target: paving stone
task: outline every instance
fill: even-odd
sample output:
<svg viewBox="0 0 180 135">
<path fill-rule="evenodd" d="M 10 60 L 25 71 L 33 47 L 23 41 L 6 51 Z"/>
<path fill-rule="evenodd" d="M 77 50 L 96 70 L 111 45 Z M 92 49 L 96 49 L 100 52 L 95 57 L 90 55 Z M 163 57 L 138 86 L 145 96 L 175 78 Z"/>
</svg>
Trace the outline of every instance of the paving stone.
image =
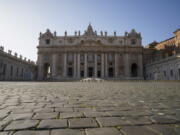
<svg viewBox="0 0 180 135">
<path fill-rule="evenodd" d="M 9 132 L 0 132 L 0 135 L 9 135 Z"/>
<path fill-rule="evenodd" d="M 70 112 L 66 113 L 60 113 L 60 118 L 77 118 L 84 117 L 83 114 L 84 113 L 78 112 L 73 112 L 69 113 Z"/>
<path fill-rule="evenodd" d="M 98 125 L 96 121 L 94 119 L 90 118 L 73 118 L 75 119 L 70 119 L 68 120 L 69 124 L 69 127 L 72 128 L 93 128 L 98 127 Z"/>
<path fill-rule="evenodd" d="M 29 109 L 25 108 L 27 109 L 21 108 L 15 108 L 17 109 L 13 109 L 12 112 L 14 114 L 19 114 L 24 113 L 22 114 L 27 113 L 32 113 L 32 109 Z"/>
<path fill-rule="evenodd" d="M 50 135 L 49 131 L 30 131 L 26 130 L 28 131 L 19 131 L 12 135 Z"/>
<path fill-rule="evenodd" d="M 104 112 L 84 112 L 85 116 L 88 117 L 105 117 L 109 116 L 108 113 Z"/>
<path fill-rule="evenodd" d="M 35 119 L 54 119 L 58 117 L 58 113 L 56 112 L 52 112 L 54 113 L 36 113 L 36 115 L 32 118 Z"/>
<path fill-rule="evenodd" d="M 153 125 L 149 126 L 146 126 L 151 129 L 152 129 L 160 134 L 165 135 L 179 135 L 179 133 L 172 127 L 165 125 Z"/>
<path fill-rule="evenodd" d="M 60 120 L 64 114 L 64 119 L 69 119 L 67 129 L 71 128 L 70 120 L 75 119 L 74 125 L 78 127 L 71 127 L 74 128 L 81 128 L 86 130 L 86 126 L 89 129 L 93 128 L 91 122 L 85 122 L 84 119 L 90 118 L 94 120 L 96 130 L 100 126 L 108 128 L 121 127 L 127 127 L 128 124 L 133 127 L 137 125 L 138 128 L 146 127 L 147 131 L 155 131 L 155 129 L 148 128 L 150 125 L 149 120 L 153 120 L 153 124 L 162 126 L 166 129 L 175 129 L 176 132 L 180 134 L 179 128 L 180 116 L 180 92 L 179 90 L 180 86 L 179 82 L 111 82 L 96 83 L 88 82 L 90 83 L 76 82 L 55 82 L 57 83 L 49 82 L 42 83 L 40 82 L 36 83 L 30 82 L 0 82 L 0 94 L 0 105 L 0 130 L 9 126 L 15 122 L 13 121 L 4 125 L 2 121 L 6 120 L 13 114 L 17 114 L 17 121 L 23 121 L 21 119 L 27 120 L 31 118 L 20 115 L 21 114 L 34 113 L 33 118 L 37 117 L 38 123 L 36 127 L 42 122 L 46 120 Z M 55 128 L 57 124 L 47 122 L 48 128 Z M 28 130 L 30 129 L 16 129 L 12 127 L 16 130 Z M 21 127 L 24 126 L 27 124 L 21 124 Z M 172 126 L 166 127 L 167 124 Z M 37 112 L 35 114 L 32 110 Z M 17 126 L 20 124 L 13 124 Z M 46 129 L 44 127 L 42 131 Z"/>
<path fill-rule="evenodd" d="M 160 135 L 158 133 L 147 128 L 142 126 L 128 126 L 126 127 L 122 127 L 122 131 L 126 133 L 126 135 Z"/>
<path fill-rule="evenodd" d="M 9 113 L 0 111 L 0 120 L 4 119 L 7 115 L 8 117 L 8 114 Z"/>
<path fill-rule="evenodd" d="M 38 108 L 32 111 L 35 111 L 33 112 L 40 113 L 50 113 L 54 111 L 54 109 L 52 108 Z"/>
<path fill-rule="evenodd" d="M 131 124 L 132 125 L 145 125 L 152 124 L 152 121 L 146 117 L 126 117 L 125 119 L 129 121 Z"/>
<path fill-rule="evenodd" d="M 64 108 L 55 108 L 55 112 L 73 112 L 73 108 L 66 108 L 62 107 Z"/>
<path fill-rule="evenodd" d="M 57 130 L 53 130 L 51 131 L 51 135 L 85 135 L 85 134 L 84 130 L 79 130 L 75 129 L 77 130 L 71 129 L 59 129 Z"/>
<path fill-rule="evenodd" d="M 4 121 L 0 121 L 0 131 L 7 125 L 11 122 L 10 121 L 6 121 L 2 120 Z"/>
<path fill-rule="evenodd" d="M 155 123 L 160 124 L 172 124 L 179 123 L 180 121 L 176 118 L 172 116 L 156 116 L 152 117 L 152 119 Z"/>
<path fill-rule="evenodd" d="M 3 120 L 22 120 L 31 119 L 33 115 L 33 113 L 26 113 L 24 114 L 11 114 L 7 117 Z"/>
<path fill-rule="evenodd" d="M 96 118 L 98 122 L 99 122 L 102 127 L 108 127 L 121 126 L 130 125 L 130 123 L 126 120 L 119 117 L 99 117 L 97 118 Z"/>
<path fill-rule="evenodd" d="M 14 130 L 27 129 L 31 129 L 35 127 L 38 123 L 38 121 L 36 120 L 19 120 L 17 121 L 13 121 L 4 129 L 7 130 Z"/>
<path fill-rule="evenodd" d="M 62 128 L 66 128 L 67 126 L 67 120 L 65 119 L 56 119 L 58 120 L 54 119 L 56 120 L 42 120 L 38 126 L 37 128 L 42 129 L 49 129 Z"/>
<path fill-rule="evenodd" d="M 93 128 L 91 129 L 86 129 L 86 131 L 87 135 L 124 135 L 122 133 L 115 128 Z"/>
</svg>

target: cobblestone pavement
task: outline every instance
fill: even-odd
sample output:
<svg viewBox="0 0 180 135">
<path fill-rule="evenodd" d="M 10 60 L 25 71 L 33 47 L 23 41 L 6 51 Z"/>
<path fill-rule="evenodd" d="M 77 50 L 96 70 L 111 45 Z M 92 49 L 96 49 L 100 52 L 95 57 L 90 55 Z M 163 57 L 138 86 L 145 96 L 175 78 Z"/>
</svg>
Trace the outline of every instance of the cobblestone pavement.
<svg viewBox="0 0 180 135">
<path fill-rule="evenodd" d="M 180 82 L 43 82 L 0 82 L 0 135 L 77 135 L 180 135 Z"/>
</svg>

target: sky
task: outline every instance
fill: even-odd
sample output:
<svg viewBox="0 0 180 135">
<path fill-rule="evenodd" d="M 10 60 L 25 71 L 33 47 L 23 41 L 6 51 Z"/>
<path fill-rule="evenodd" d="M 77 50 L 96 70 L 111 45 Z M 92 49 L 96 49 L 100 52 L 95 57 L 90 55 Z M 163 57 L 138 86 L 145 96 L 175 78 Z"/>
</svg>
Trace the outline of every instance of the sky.
<svg viewBox="0 0 180 135">
<path fill-rule="evenodd" d="M 29 59 L 36 61 L 37 59 L 37 51 L 39 32 L 45 32 L 48 27 L 52 32 L 56 31 L 58 35 L 64 35 L 64 32 L 66 29 L 69 35 L 73 35 L 75 30 L 80 30 L 82 34 L 87 27 L 90 22 L 93 27 L 97 32 L 104 31 L 108 31 L 108 35 L 112 35 L 115 30 L 119 36 L 124 35 L 124 31 L 131 31 L 131 29 L 134 29 L 142 34 L 142 44 L 146 45 L 155 40 L 159 42 L 173 36 L 173 32 L 180 27 L 180 0 L 0 0 L 0 45 L 3 45 L 6 51 L 10 49 L 13 53 L 16 52 L 20 54 Z"/>
</svg>

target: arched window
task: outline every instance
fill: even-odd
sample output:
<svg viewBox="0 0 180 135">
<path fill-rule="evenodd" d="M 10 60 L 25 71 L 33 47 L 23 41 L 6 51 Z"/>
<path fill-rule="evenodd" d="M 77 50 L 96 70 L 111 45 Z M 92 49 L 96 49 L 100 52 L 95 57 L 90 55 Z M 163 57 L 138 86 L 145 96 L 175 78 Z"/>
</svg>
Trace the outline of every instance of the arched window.
<svg viewBox="0 0 180 135">
<path fill-rule="evenodd" d="M 136 44 L 136 40 L 135 39 L 131 39 L 131 45 L 135 45 Z"/>
<path fill-rule="evenodd" d="M 81 40 L 81 44 L 85 43 L 84 42 L 84 40 Z"/>
<path fill-rule="evenodd" d="M 131 66 L 131 76 L 133 77 L 137 77 L 138 75 L 138 68 L 136 63 L 133 63 Z"/>
<path fill-rule="evenodd" d="M 48 46 L 50 43 L 50 39 L 46 39 L 45 41 Z"/>
</svg>

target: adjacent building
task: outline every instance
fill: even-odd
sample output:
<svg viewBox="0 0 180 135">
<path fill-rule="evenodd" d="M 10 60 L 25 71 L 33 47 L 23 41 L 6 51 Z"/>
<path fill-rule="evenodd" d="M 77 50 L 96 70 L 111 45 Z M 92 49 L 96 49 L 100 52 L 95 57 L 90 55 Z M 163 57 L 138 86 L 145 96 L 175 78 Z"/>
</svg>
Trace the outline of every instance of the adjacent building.
<svg viewBox="0 0 180 135">
<path fill-rule="evenodd" d="M 150 80 L 180 80 L 180 29 L 178 29 L 174 32 L 174 36 L 159 43 L 155 41 L 144 48 L 144 67 L 145 71 L 144 75 L 145 79 Z"/>
<path fill-rule="evenodd" d="M 36 76 L 36 67 L 35 63 L 31 61 L 26 59 L 25 57 L 24 60 L 20 54 L 19 58 L 17 53 L 15 53 L 13 55 L 11 50 L 7 50 L 9 51 L 7 52 L 4 51 L 4 47 L 0 46 L 0 81 L 26 81 L 35 80 Z"/>
</svg>

